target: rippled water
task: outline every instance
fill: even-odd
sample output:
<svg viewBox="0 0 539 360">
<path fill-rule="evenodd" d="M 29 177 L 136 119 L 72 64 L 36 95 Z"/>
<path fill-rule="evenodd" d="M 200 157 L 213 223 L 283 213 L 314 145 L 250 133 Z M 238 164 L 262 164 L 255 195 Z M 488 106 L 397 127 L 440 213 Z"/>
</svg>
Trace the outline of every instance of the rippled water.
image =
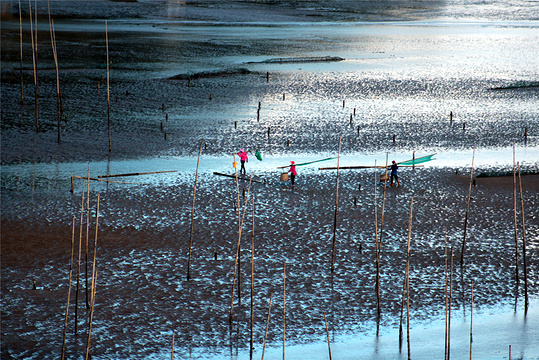
<svg viewBox="0 0 539 360">
<path fill-rule="evenodd" d="M 322 359 L 327 357 L 323 313 L 328 311 L 334 356 L 342 358 L 406 358 L 397 349 L 398 303 L 400 298 L 406 210 L 412 195 L 416 200 L 414 295 L 412 329 L 412 358 L 429 359 L 443 355 L 443 225 L 449 226 L 451 242 L 459 242 L 463 204 L 468 189 L 466 181 L 456 176 L 439 188 L 438 179 L 446 179 L 458 169 L 468 173 L 474 147 L 476 171 L 511 170 L 513 150 L 525 170 L 537 171 L 539 155 L 539 9 L 536 1 L 503 1 L 355 2 L 347 1 L 258 3 L 205 1 L 181 2 L 50 1 L 55 25 L 64 108 L 60 145 L 57 141 L 55 78 L 47 22 L 47 2 L 39 1 L 40 132 L 36 134 L 29 23 L 24 23 L 24 108 L 20 107 L 18 2 L 2 2 L 6 16 L 2 20 L 2 154 L 2 219 L 13 233 L 13 224 L 27 224 L 49 236 L 65 237 L 73 216 L 80 213 L 81 181 L 76 181 L 71 195 L 71 175 L 85 176 L 89 162 L 92 175 L 171 170 L 178 172 L 118 179 L 132 184 L 92 183 L 92 208 L 98 192 L 103 198 L 100 223 L 104 230 L 98 293 L 100 312 L 95 319 L 94 358 L 169 358 L 171 329 L 177 329 L 177 357 L 248 359 L 248 305 L 237 305 L 238 323 L 229 329 L 227 318 L 237 225 L 232 224 L 236 191 L 229 180 L 213 176 L 212 171 L 231 172 L 232 153 L 239 148 L 262 151 L 262 163 L 252 157 L 247 169 L 271 183 L 257 189 L 259 244 L 256 287 L 263 295 L 256 297 L 255 357 L 260 357 L 269 290 L 277 291 L 266 358 L 281 358 L 282 265 L 286 260 L 289 271 L 288 357 Z M 478 279 L 476 358 L 506 357 L 508 343 L 514 345 L 514 357 L 537 358 L 537 283 L 531 279 L 532 304 L 528 318 L 523 318 L 521 302 L 514 303 L 511 269 L 512 195 L 478 187 L 474 194 L 470 233 L 475 260 L 462 274 Z M 2 358 L 56 358 L 65 296 L 67 254 L 61 243 L 32 246 L 9 239 L 9 257 L 2 260 Z M 343 238 L 335 277 L 326 270 L 334 195 L 334 173 L 317 171 L 317 165 L 335 166 L 335 160 L 301 168 L 296 193 L 280 183 L 278 166 L 336 156 L 342 134 L 341 166 L 384 164 L 387 155 L 400 161 L 437 152 L 436 160 L 413 172 L 403 172 L 404 189 L 388 197 L 385 254 L 389 261 L 383 272 L 384 310 L 380 336 L 376 336 L 375 301 L 373 294 L 372 230 L 363 220 L 372 221 L 371 172 L 343 172 L 342 204 L 338 233 Z M 197 155 L 202 138 L 205 142 L 201 161 L 196 234 L 202 245 L 195 256 L 195 280 L 184 281 L 186 253 L 177 243 L 185 241 Z M 469 292 L 461 278 L 456 301 L 454 357 L 467 356 Z M 527 191 L 530 253 L 536 255 L 539 230 L 536 190 Z M 104 17 L 108 19 L 112 137 L 112 153 L 108 152 Z M 171 76 L 241 69 L 248 73 L 170 81 Z M 69 341 L 69 354 L 81 358 L 86 339 Z M 341 57 L 343 61 L 306 61 L 326 56 Z M 29 290 L 31 279 L 38 279 L 38 292 Z M 537 265 L 529 267 L 536 280 Z"/>
</svg>

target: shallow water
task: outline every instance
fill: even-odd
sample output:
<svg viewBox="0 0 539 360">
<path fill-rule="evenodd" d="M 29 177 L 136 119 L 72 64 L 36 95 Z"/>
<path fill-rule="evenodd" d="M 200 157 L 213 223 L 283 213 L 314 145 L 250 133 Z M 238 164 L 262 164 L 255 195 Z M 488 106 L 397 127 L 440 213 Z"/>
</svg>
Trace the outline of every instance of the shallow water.
<svg viewBox="0 0 539 360">
<path fill-rule="evenodd" d="M 233 153 L 242 147 L 251 151 L 247 169 L 269 185 L 253 184 L 257 211 L 255 358 L 261 355 L 269 291 L 275 291 L 266 359 L 282 357 L 283 262 L 287 263 L 287 357 L 328 358 L 323 314 L 327 312 L 334 358 L 407 358 L 398 351 L 398 306 L 401 297 L 408 207 L 414 197 L 412 284 L 412 358 L 441 358 L 444 350 L 444 236 L 459 249 L 473 150 L 475 172 L 513 170 L 513 151 L 524 171 L 537 171 L 539 155 L 539 77 L 539 10 L 535 1 L 473 2 L 452 1 L 410 2 L 310 2 L 301 8 L 287 1 L 273 6 L 249 2 L 152 2 L 118 2 L 50 1 L 57 38 L 64 111 L 60 145 L 57 141 L 55 78 L 44 1 L 40 1 L 40 133 L 35 132 L 29 25 L 24 24 L 24 105 L 21 117 L 20 99 L 18 17 L 2 19 L 2 299 L 2 358 L 40 359 L 56 357 L 60 349 L 60 331 L 65 306 L 69 244 L 72 215 L 80 228 L 82 180 L 76 179 L 71 193 L 71 176 L 99 175 L 159 171 L 175 172 L 116 178 L 116 183 L 91 182 L 90 208 L 95 210 L 97 193 L 101 197 L 99 242 L 98 314 L 94 317 L 94 359 L 161 358 L 170 356 L 171 332 L 176 330 L 176 356 L 197 359 L 249 358 L 247 289 L 242 304 L 236 304 L 235 325 L 229 329 L 228 320 L 237 236 L 236 187 L 232 179 L 213 175 L 213 171 L 232 173 Z M 513 269 L 513 193 L 504 187 L 482 187 L 480 182 L 473 189 L 469 234 L 471 260 L 455 279 L 454 357 L 465 357 L 469 348 L 469 279 L 476 280 L 474 359 L 506 358 L 511 344 L 514 358 L 539 359 L 537 314 L 538 186 L 526 181 L 524 190 L 528 242 L 531 303 L 527 318 L 523 317 L 522 285 L 515 307 Z M 336 166 L 336 159 L 300 167 L 296 190 L 279 181 L 280 166 L 337 157 L 342 134 L 340 166 L 385 164 L 386 158 L 401 161 L 437 152 L 436 159 L 417 169 L 400 169 L 403 187 L 390 190 L 387 200 L 382 278 L 383 314 L 377 338 L 374 288 L 373 170 L 342 170 L 337 234 L 339 243 L 335 275 L 328 271 L 336 174 L 317 167 Z M 193 281 L 185 281 L 188 233 L 197 156 L 202 139 L 195 226 L 196 249 L 193 261 Z M 111 89 L 112 152 L 108 152 L 104 19 L 108 18 Z M 169 80 L 173 75 L 246 68 L 250 73 L 185 80 Z M 68 354 L 82 359 L 86 337 L 68 338 Z M 342 57 L 342 62 L 287 62 L 287 58 Z M 243 282 L 250 283 L 249 252 L 245 243 Z M 5 2 L 17 16 L 18 2 Z M 260 149 L 264 161 L 255 160 L 253 150 Z M 239 183 L 240 194 L 248 191 L 247 183 Z M 285 62 L 264 62 L 277 57 Z"/>
</svg>

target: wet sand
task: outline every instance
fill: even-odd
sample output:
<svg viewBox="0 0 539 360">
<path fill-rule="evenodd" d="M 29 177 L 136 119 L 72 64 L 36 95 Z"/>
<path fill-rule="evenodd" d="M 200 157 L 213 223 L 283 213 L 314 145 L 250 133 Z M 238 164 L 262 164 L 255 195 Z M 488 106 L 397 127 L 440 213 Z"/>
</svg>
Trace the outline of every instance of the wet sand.
<svg viewBox="0 0 539 360">
<path fill-rule="evenodd" d="M 205 174 L 198 181 L 193 230 L 193 247 L 190 282 L 186 278 L 193 181 L 179 178 L 157 187 L 138 186 L 116 187 L 100 192 L 100 211 L 97 252 L 98 275 L 92 353 L 99 358 L 148 357 L 168 351 L 172 330 L 176 331 L 176 351 L 186 356 L 189 351 L 218 357 L 230 351 L 246 351 L 249 345 L 250 273 L 252 210 L 247 183 L 240 183 L 240 203 L 248 202 L 243 229 L 241 265 L 241 305 L 235 295 L 233 328 L 228 327 L 235 252 L 238 236 L 238 214 L 235 210 L 236 186 L 234 179 Z M 273 178 L 274 173 L 256 175 L 270 179 L 269 185 L 251 184 L 255 200 L 255 263 L 254 326 L 257 357 L 261 354 L 269 294 L 273 289 L 274 294 L 268 347 L 278 347 L 282 338 L 283 266 L 286 262 L 287 341 L 289 345 L 314 343 L 324 337 L 323 314 L 327 313 L 331 331 L 337 339 L 346 334 L 365 334 L 374 338 L 376 321 L 374 219 L 374 174 L 372 170 L 341 170 L 337 217 L 335 271 L 331 273 L 331 261 L 336 180 L 334 171 L 320 171 L 303 167 L 294 190 Z M 455 169 L 403 169 L 401 173 L 402 187 L 387 187 L 382 234 L 381 280 L 382 330 L 397 332 L 404 270 L 410 201 L 413 197 L 410 282 L 412 324 L 426 324 L 444 315 L 445 243 L 454 248 L 455 259 L 453 305 L 456 313 L 466 312 L 470 301 L 470 281 L 474 281 L 474 307 L 477 312 L 494 305 L 511 308 L 515 301 L 513 217 L 513 177 L 478 178 L 472 190 L 464 265 L 459 265 L 470 173 L 455 175 Z M 42 213 L 40 200 L 21 201 L 20 208 L 36 207 L 21 218 L 15 209 L 2 219 L 3 358 L 19 358 L 25 354 L 47 357 L 60 350 L 67 291 L 71 245 L 71 216 L 75 216 L 75 253 L 78 247 L 81 191 L 72 194 L 67 191 L 42 201 L 64 203 L 64 214 Z M 522 176 L 526 214 L 529 296 L 537 299 L 537 256 L 539 183 L 537 175 Z M 88 311 L 84 306 L 85 298 L 82 294 L 79 303 L 79 336 L 68 335 L 68 354 L 82 353 L 86 341 Z M 486 358 L 499 348 L 507 349 L 502 337 L 497 345 L 474 343 L 479 358 Z M 93 214 L 90 221 L 89 262 L 93 262 L 95 218 Z M 522 260 L 520 260 L 520 283 L 516 311 L 523 312 Z M 73 286 L 68 333 L 74 330 L 74 290 Z M 377 185 L 378 222 L 381 217 L 383 186 Z M 83 244 L 81 289 L 84 290 L 84 247 L 86 228 L 83 223 Z M 91 207 L 95 213 L 97 194 L 91 191 Z M 532 321 L 529 332 L 537 332 L 537 326 Z"/>
</svg>

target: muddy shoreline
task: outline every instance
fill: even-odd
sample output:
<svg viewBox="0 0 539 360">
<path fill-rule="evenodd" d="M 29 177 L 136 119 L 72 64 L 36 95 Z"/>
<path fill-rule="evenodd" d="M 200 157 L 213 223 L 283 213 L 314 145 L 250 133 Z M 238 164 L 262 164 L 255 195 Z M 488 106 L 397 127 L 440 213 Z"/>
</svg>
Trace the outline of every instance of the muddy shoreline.
<svg viewBox="0 0 539 360">
<path fill-rule="evenodd" d="M 228 321 L 238 228 L 234 202 L 237 197 L 235 180 L 206 174 L 199 179 L 196 204 L 191 282 L 186 280 L 192 182 L 179 179 L 158 187 L 129 186 L 91 192 L 91 210 L 95 211 L 97 192 L 100 196 L 100 213 L 97 250 L 98 278 L 93 348 L 94 357 L 121 358 L 133 353 L 150 357 L 156 352 L 165 351 L 172 330 L 176 331 L 177 351 L 181 353 L 192 347 L 208 353 L 222 354 L 228 346 L 246 350 L 249 341 L 250 255 L 252 218 L 251 205 L 247 206 L 242 244 L 242 301 L 235 300 L 234 327 L 230 333 Z M 294 190 L 283 184 L 253 184 L 251 190 L 255 197 L 255 334 L 258 352 L 263 334 L 269 292 L 274 290 L 273 320 L 269 337 L 269 346 L 277 346 L 282 335 L 278 321 L 282 307 L 283 262 L 287 264 L 287 337 L 290 345 L 311 343 L 325 334 L 319 318 L 327 311 L 334 334 L 354 333 L 365 327 L 372 328 L 376 322 L 374 235 L 374 186 L 372 171 L 342 171 L 340 175 L 336 264 L 335 273 L 330 272 L 330 262 L 336 173 L 305 171 Z M 46 357 L 58 351 L 66 301 L 71 241 L 71 216 L 75 217 L 78 242 L 81 190 L 61 194 L 42 201 L 62 203 L 60 213 L 43 214 L 38 198 L 17 204 L 22 208 L 33 206 L 36 210 L 21 217 L 15 208 L 2 218 L 3 314 L 3 355 L 17 358 L 25 353 Z M 444 294 L 445 235 L 459 259 L 469 174 L 456 175 L 453 169 L 408 169 L 401 171 L 402 187 L 387 187 L 386 192 L 382 247 L 382 328 L 387 331 L 397 326 L 404 268 L 409 206 L 413 196 L 411 281 L 413 288 L 411 307 L 413 322 L 443 316 Z M 511 304 L 515 301 L 513 219 L 513 177 L 478 178 L 473 190 L 464 267 L 455 265 L 454 308 L 463 311 L 469 304 L 469 282 L 474 279 L 475 311 L 497 304 Z M 522 176 L 526 213 L 529 296 L 537 299 L 537 237 L 539 230 L 538 214 L 533 205 L 539 202 L 538 175 Z M 84 350 L 87 309 L 79 299 L 81 336 L 68 338 L 68 352 L 74 354 Z M 250 204 L 249 190 L 245 182 L 240 185 L 240 202 Z M 95 214 L 90 219 L 90 260 L 93 256 Z M 382 186 L 377 185 L 378 216 L 381 216 Z M 517 310 L 522 311 L 523 297 L 520 283 Z M 17 304 L 27 303 L 27 311 L 19 312 Z M 74 320 L 71 314 L 68 328 L 73 332 Z M 5 336 L 12 332 L 22 334 L 16 337 Z M 34 279 L 38 289 L 32 290 Z"/>
</svg>

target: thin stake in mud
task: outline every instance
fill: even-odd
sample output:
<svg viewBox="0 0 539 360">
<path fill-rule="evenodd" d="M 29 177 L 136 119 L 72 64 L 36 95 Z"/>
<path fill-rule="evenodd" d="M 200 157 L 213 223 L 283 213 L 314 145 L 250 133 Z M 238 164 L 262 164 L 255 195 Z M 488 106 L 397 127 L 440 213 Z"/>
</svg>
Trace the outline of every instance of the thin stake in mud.
<svg viewBox="0 0 539 360">
<path fill-rule="evenodd" d="M 34 37 L 33 29 L 32 8 L 31 1 L 29 0 L 29 8 L 30 26 L 31 42 L 32 48 L 33 70 L 34 87 L 35 91 L 34 90 L 35 100 L 35 118 L 36 132 L 39 132 L 39 121 L 38 102 L 39 94 L 38 87 L 37 52 L 37 0 L 36 1 L 35 17 L 36 25 L 35 23 L 36 31 Z"/>
<path fill-rule="evenodd" d="M 472 353 L 473 333 L 473 306 L 474 302 L 473 293 L 473 281 L 472 279 L 471 286 L 471 302 L 470 309 L 471 307 L 470 318 L 470 347 L 469 356 L 470 360 L 472 360 Z"/>
<path fill-rule="evenodd" d="M 403 351 L 402 350 L 403 330 L 402 331 L 403 325 L 403 313 L 406 300 L 407 296 L 409 299 L 409 288 L 408 284 L 409 280 L 409 273 L 410 251 L 411 229 L 412 219 L 412 215 L 413 197 L 410 204 L 409 225 L 408 233 L 407 254 L 403 287 L 401 308 L 400 315 L 399 338 L 399 352 Z M 408 326 L 408 341 L 409 339 L 409 323 Z M 408 345 L 408 353 L 410 353 L 409 344 Z M 407 315 L 409 317 L 409 310 Z"/>
<path fill-rule="evenodd" d="M 77 335 L 78 329 L 78 304 L 79 300 L 80 280 L 81 263 L 82 245 L 82 234 L 84 210 L 84 201 L 85 189 L 86 185 L 84 179 L 82 184 L 81 201 L 81 209 L 79 233 L 78 259 L 77 281 L 76 290 L 75 318 L 75 336 Z"/>
<path fill-rule="evenodd" d="M 337 178 L 336 185 L 335 208 L 334 217 L 333 232 L 332 251 L 331 266 L 331 272 L 334 272 L 335 255 L 336 237 L 337 220 L 338 206 L 339 174 L 339 169 L 340 157 L 342 138 L 342 133 L 340 136 L 339 142 L 339 146 L 337 162 Z"/>
<path fill-rule="evenodd" d="M 19 5 L 19 14 L 20 36 L 20 72 L 21 94 L 21 106 L 20 123 L 20 127 L 22 127 L 23 112 L 24 102 L 24 93 L 23 72 L 23 45 L 22 24 L 22 19 L 21 2 L 20 0 L 18 1 Z"/>
<path fill-rule="evenodd" d="M 518 229 L 517 220 L 517 190 L 516 171 L 515 148 L 515 144 L 513 141 L 513 181 L 514 203 L 514 231 L 515 253 L 515 282 L 516 286 L 515 290 L 515 294 L 518 298 L 519 277 L 518 256 L 518 240 L 517 227 Z"/>
<path fill-rule="evenodd" d="M 89 288 L 88 283 L 88 258 L 89 236 L 89 231 L 90 209 L 90 199 L 89 201 L 90 193 L 90 180 L 89 182 L 90 176 L 90 162 L 88 165 L 87 192 L 87 198 L 86 196 L 87 202 L 86 213 L 87 217 L 86 224 L 86 236 L 85 259 L 85 263 L 86 285 L 85 289 L 86 293 L 86 305 L 87 309 L 90 309 L 90 303 L 88 291 Z"/>
<path fill-rule="evenodd" d="M 328 326 L 327 322 L 326 313 L 324 313 L 325 328 L 326 330 L 327 339 L 329 354 L 329 359 L 332 360 L 332 357 L 330 344 L 330 340 Z"/>
<path fill-rule="evenodd" d="M 86 360 L 90 360 L 91 335 L 92 331 L 93 319 L 95 304 L 95 298 L 97 279 L 97 271 L 96 267 L 97 249 L 98 228 L 99 210 L 100 196 L 99 193 L 97 198 L 96 217 L 96 224 L 94 244 L 94 253 L 92 273 L 91 303 L 90 313 L 89 320 L 89 326 L 87 342 L 86 356 Z"/>
<path fill-rule="evenodd" d="M 444 288 L 445 306 L 445 333 L 444 337 L 445 341 L 445 347 L 444 360 L 447 359 L 448 339 L 448 335 L 447 337 L 448 331 L 448 264 L 447 241 L 447 225 L 445 228 L 445 234 L 444 238 L 445 242 L 444 251 L 444 259 L 445 263 L 444 266 L 445 284 Z"/>
<path fill-rule="evenodd" d="M 54 23 L 51 19 L 50 10 L 50 3 L 48 0 L 48 13 L 50 33 L 51 41 L 53 56 L 55 64 L 56 76 L 57 105 L 58 121 L 57 119 L 58 135 L 58 143 L 61 144 L 61 120 L 62 116 L 61 111 L 60 89 L 59 76 L 59 72 L 57 54 L 54 27 Z"/>
<path fill-rule="evenodd" d="M 376 276 L 375 291 L 377 299 L 377 336 L 379 332 L 380 305 L 379 302 L 380 302 L 379 289 L 379 254 L 378 231 L 377 207 L 377 182 L 376 178 L 377 172 L 376 161 L 375 159 L 374 184 L 374 218 L 375 222 L 374 231 L 375 246 L 376 256 Z"/>
<path fill-rule="evenodd" d="M 410 246 L 411 236 L 412 220 L 413 198 L 413 196 L 410 203 L 409 225 L 408 230 L 407 260 L 406 267 L 406 281 L 407 303 L 407 340 L 408 360 L 412 359 L 411 358 L 410 337 L 410 312 L 409 305 L 410 299 L 409 276 L 410 254 Z"/>
<path fill-rule="evenodd" d="M 470 179 L 469 190 L 468 194 L 466 211 L 465 218 L 464 227 L 463 238 L 461 254 L 460 262 L 462 268 L 463 264 L 464 254 L 465 250 L 466 240 L 467 227 L 469 212 L 471 195 L 471 191 L 473 182 L 474 160 L 475 154 L 475 146 L 473 150 L 471 169 Z"/>
<path fill-rule="evenodd" d="M 173 329 L 172 334 L 172 345 L 171 356 L 171 360 L 174 360 L 174 344 L 175 332 Z"/>
<path fill-rule="evenodd" d="M 285 360 L 285 348 L 286 328 L 286 262 L 283 262 L 283 360 Z"/>
<path fill-rule="evenodd" d="M 262 355 L 261 360 L 264 360 L 264 356 L 267 338 L 267 336 L 269 328 L 270 317 L 272 300 L 273 290 L 271 290 L 270 295 L 268 310 L 267 321 L 265 332 L 264 340 L 263 344 Z"/>
<path fill-rule="evenodd" d="M 386 181 L 384 181 L 384 188 L 382 204 L 382 209 L 380 229 L 378 233 L 378 237 L 376 249 L 376 283 L 377 305 L 377 309 L 378 325 L 379 325 L 379 319 L 380 321 L 381 311 L 380 282 L 381 251 L 382 237 L 382 233 L 384 221 L 385 203 L 387 185 L 388 153 L 386 153 L 386 158 L 385 175 Z M 377 325 L 377 335 L 379 327 Z"/>
<path fill-rule="evenodd" d="M 242 218 L 239 200 L 239 182 L 237 174 L 237 168 L 236 170 L 236 183 L 237 189 L 238 211 L 238 241 L 236 249 L 236 254 L 233 279 L 232 288 L 231 303 L 230 307 L 229 322 L 230 326 L 232 326 L 233 314 L 233 309 L 234 295 L 236 284 L 236 275 L 239 278 L 238 264 L 240 260 L 240 250 L 243 223 L 243 219 L 245 215 L 245 211 L 247 206 L 247 202 L 249 198 L 249 193 L 251 184 L 252 176 L 251 176 L 248 188 L 248 195 L 245 201 L 243 214 L 243 218 Z"/>
<path fill-rule="evenodd" d="M 201 154 L 203 145 L 204 144 L 204 140 L 202 140 L 199 151 L 196 170 L 195 177 L 192 206 L 191 217 L 190 237 L 189 244 L 188 265 L 187 276 L 187 280 L 189 281 L 191 277 L 190 272 L 191 263 L 192 249 L 193 242 L 194 220 L 194 214 L 196 195 L 197 183 L 199 164 Z"/>
<path fill-rule="evenodd" d="M 75 228 L 75 215 L 72 218 L 72 230 L 71 249 L 71 253 L 69 273 L 68 287 L 67 302 L 65 313 L 64 330 L 63 334 L 62 347 L 62 352 L 61 359 L 63 360 L 65 357 L 65 346 L 67 330 L 68 317 L 72 283 L 73 264 L 74 250 Z"/>
<path fill-rule="evenodd" d="M 109 56 L 108 41 L 108 37 L 107 20 L 105 20 L 106 43 L 106 47 L 107 75 L 107 105 L 108 127 L 108 132 L 109 148 L 109 152 L 113 151 L 112 150 L 111 143 L 111 132 L 110 111 L 110 90 L 109 69 Z"/>
<path fill-rule="evenodd" d="M 522 256 L 523 260 L 524 280 L 525 307 L 525 311 L 524 312 L 526 316 L 527 314 L 529 304 L 528 293 L 527 268 L 526 247 L 526 241 L 525 218 L 524 203 L 520 166 L 517 162 L 518 169 L 520 193 L 521 208 L 522 218 L 522 229 L 523 245 Z"/>
<path fill-rule="evenodd" d="M 447 348 L 447 356 L 446 360 L 450 360 L 451 338 L 451 321 L 452 299 L 452 295 L 453 273 L 453 249 L 452 247 L 450 251 L 451 263 L 450 267 L 449 288 L 449 298 L 448 317 L 448 321 Z"/>
<path fill-rule="evenodd" d="M 252 221 L 251 256 L 251 290 L 250 307 L 251 311 L 250 322 L 250 360 L 253 356 L 254 345 L 253 347 L 253 337 L 254 315 L 254 252 L 255 246 L 254 246 L 255 224 L 254 226 L 255 220 L 255 211 L 254 194 L 252 200 Z"/>
</svg>

